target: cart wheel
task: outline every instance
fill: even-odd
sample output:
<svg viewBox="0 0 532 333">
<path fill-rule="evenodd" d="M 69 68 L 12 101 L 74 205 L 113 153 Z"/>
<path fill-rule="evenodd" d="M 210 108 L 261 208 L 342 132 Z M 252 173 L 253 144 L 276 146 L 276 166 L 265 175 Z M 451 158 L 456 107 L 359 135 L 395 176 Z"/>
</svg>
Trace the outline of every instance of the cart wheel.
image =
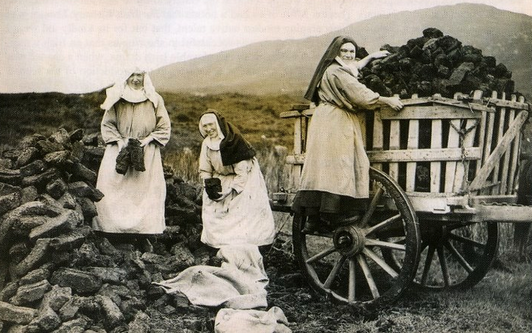
<svg viewBox="0 0 532 333">
<path fill-rule="evenodd" d="M 461 290 L 471 288 L 480 281 L 488 272 L 497 254 L 499 242 L 499 227 L 497 223 L 480 222 L 482 223 L 453 224 L 442 226 L 430 226 L 431 221 L 422 221 L 422 237 L 420 263 L 414 281 L 416 285 L 425 289 L 438 290 L 448 289 Z"/>
<path fill-rule="evenodd" d="M 352 225 L 340 226 L 324 232 L 306 234 L 303 229 L 307 220 L 306 216 L 295 215 L 293 226 L 293 239 L 296 258 L 311 287 L 317 292 L 342 303 L 378 306 L 393 302 L 412 281 L 418 261 L 418 254 L 420 242 L 419 228 L 415 212 L 408 198 L 395 181 L 381 171 L 370 168 L 370 196 L 368 210 L 364 212 L 363 219 Z M 390 253 L 402 253 L 394 258 L 401 258 L 399 268 L 394 268 L 387 264 L 382 255 L 385 250 Z"/>
</svg>

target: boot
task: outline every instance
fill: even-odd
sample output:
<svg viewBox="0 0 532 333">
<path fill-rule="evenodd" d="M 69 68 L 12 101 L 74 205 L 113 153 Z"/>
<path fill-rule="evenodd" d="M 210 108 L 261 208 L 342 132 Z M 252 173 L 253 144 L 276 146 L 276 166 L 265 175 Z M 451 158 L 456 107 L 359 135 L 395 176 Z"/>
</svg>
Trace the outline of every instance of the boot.
<svg viewBox="0 0 532 333">
<path fill-rule="evenodd" d="M 117 173 L 124 175 L 127 171 L 127 170 L 131 163 L 129 150 L 125 146 L 119 153 L 116 159 L 116 165 L 115 169 Z"/>
<path fill-rule="evenodd" d="M 134 139 L 130 138 L 129 141 L 127 148 L 128 148 L 130 153 L 131 159 L 131 163 L 134 169 L 138 171 L 145 171 L 144 158 L 144 151 L 143 147 L 140 146 L 140 142 L 138 139 Z"/>
</svg>

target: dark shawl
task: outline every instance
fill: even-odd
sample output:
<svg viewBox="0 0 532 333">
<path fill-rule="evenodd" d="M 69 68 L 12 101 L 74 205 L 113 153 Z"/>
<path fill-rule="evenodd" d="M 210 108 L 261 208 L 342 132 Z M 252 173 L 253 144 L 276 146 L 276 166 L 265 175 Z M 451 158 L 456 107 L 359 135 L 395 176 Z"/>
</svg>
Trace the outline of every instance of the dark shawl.
<svg viewBox="0 0 532 333">
<path fill-rule="evenodd" d="M 339 56 L 340 50 L 342 45 L 346 43 L 353 43 L 356 48 L 356 52 L 358 53 L 359 48 L 355 41 L 351 38 L 346 36 L 336 36 L 333 40 L 325 52 L 320 61 L 311 80 L 310 84 L 304 97 L 309 100 L 317 104 L 319 102 L 318 89 L 318 85 L 320 82 L 326 69 L 334 62 L 336 57 Z"/>
<path fill-rule="evenodd" d="M 224 166 L 235 164 L 241 161 L 250 159 L 255 156 L 255 151 L 252 146 L 248 143 L 235 126 L 225 120 L 225 119 L 217 110 L 210 109 L 201 115 L 210 113 L 214 114 L 218 121 L 218 123 L 224 137 L 220 144 L 220 150 L 222 162 Z"/>
</svg>

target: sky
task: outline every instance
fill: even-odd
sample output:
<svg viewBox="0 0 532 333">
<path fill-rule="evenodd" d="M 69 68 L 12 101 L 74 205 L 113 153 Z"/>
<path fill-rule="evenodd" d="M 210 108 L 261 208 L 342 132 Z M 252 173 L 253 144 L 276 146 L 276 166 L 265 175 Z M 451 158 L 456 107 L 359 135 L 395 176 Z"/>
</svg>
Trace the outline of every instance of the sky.
<svg viewBox="0 0 532 333">
<path fill-rule="evenodd" d="M 297 39 L 320 35 L 343 28 L 353 23 L 383 14 L 415 10 L 443 5 L 451 5 L 463 2 L 487 4 L 503 10 L 532 15 L 532 0 L 470 0 L 466 1 L 442 0 L 190 0 L 0 0 L 0 93 L 35 92 L 57 91 L 67 93 L 83 93 L 98 90 L 111 84 L 129 68 L 140 67 L 148 71 L 170 64 L 224 51 L 261 41 Z"/>
</svg>

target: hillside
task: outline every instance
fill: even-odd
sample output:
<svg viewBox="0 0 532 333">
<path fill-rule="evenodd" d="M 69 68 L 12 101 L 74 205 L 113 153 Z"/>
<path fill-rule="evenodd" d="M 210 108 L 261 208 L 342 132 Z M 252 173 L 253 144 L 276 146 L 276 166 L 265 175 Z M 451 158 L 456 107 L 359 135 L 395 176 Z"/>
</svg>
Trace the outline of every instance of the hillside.
<svg viewBox="0 0 532 333">
<path fill-rule="evenodd" d="M 404 45 L 410 39 L 420 37 L 424 28 L 433 27 L 459 40 L 465 45 L 470 45 L 483 51 L 483 55 L 494 56 L 498 62 L 505 64 L 513 74 L 512 78 L 516 84 L 516 90 L 525 94 L 532 94 L 532 17 L 526 15 L 500 10 L 491 6 L 476 4 L 461 4 L 450 6 L 443 6 L 409 12 L 408 11 L 379 16 L 350 25 L 340 30 L 316 37 L 294 40 L 260 42 L 243 47 L 162 67 L 150 73 L 155 85 L 160 91 L 175 92 L 210 93 L 235 92 L 256 94 L 303 93 L 319 59 L 334 36 L 343 34 L 352 36 L 371 53 L 387 43 L 393 46 Z"/>
</svg>

